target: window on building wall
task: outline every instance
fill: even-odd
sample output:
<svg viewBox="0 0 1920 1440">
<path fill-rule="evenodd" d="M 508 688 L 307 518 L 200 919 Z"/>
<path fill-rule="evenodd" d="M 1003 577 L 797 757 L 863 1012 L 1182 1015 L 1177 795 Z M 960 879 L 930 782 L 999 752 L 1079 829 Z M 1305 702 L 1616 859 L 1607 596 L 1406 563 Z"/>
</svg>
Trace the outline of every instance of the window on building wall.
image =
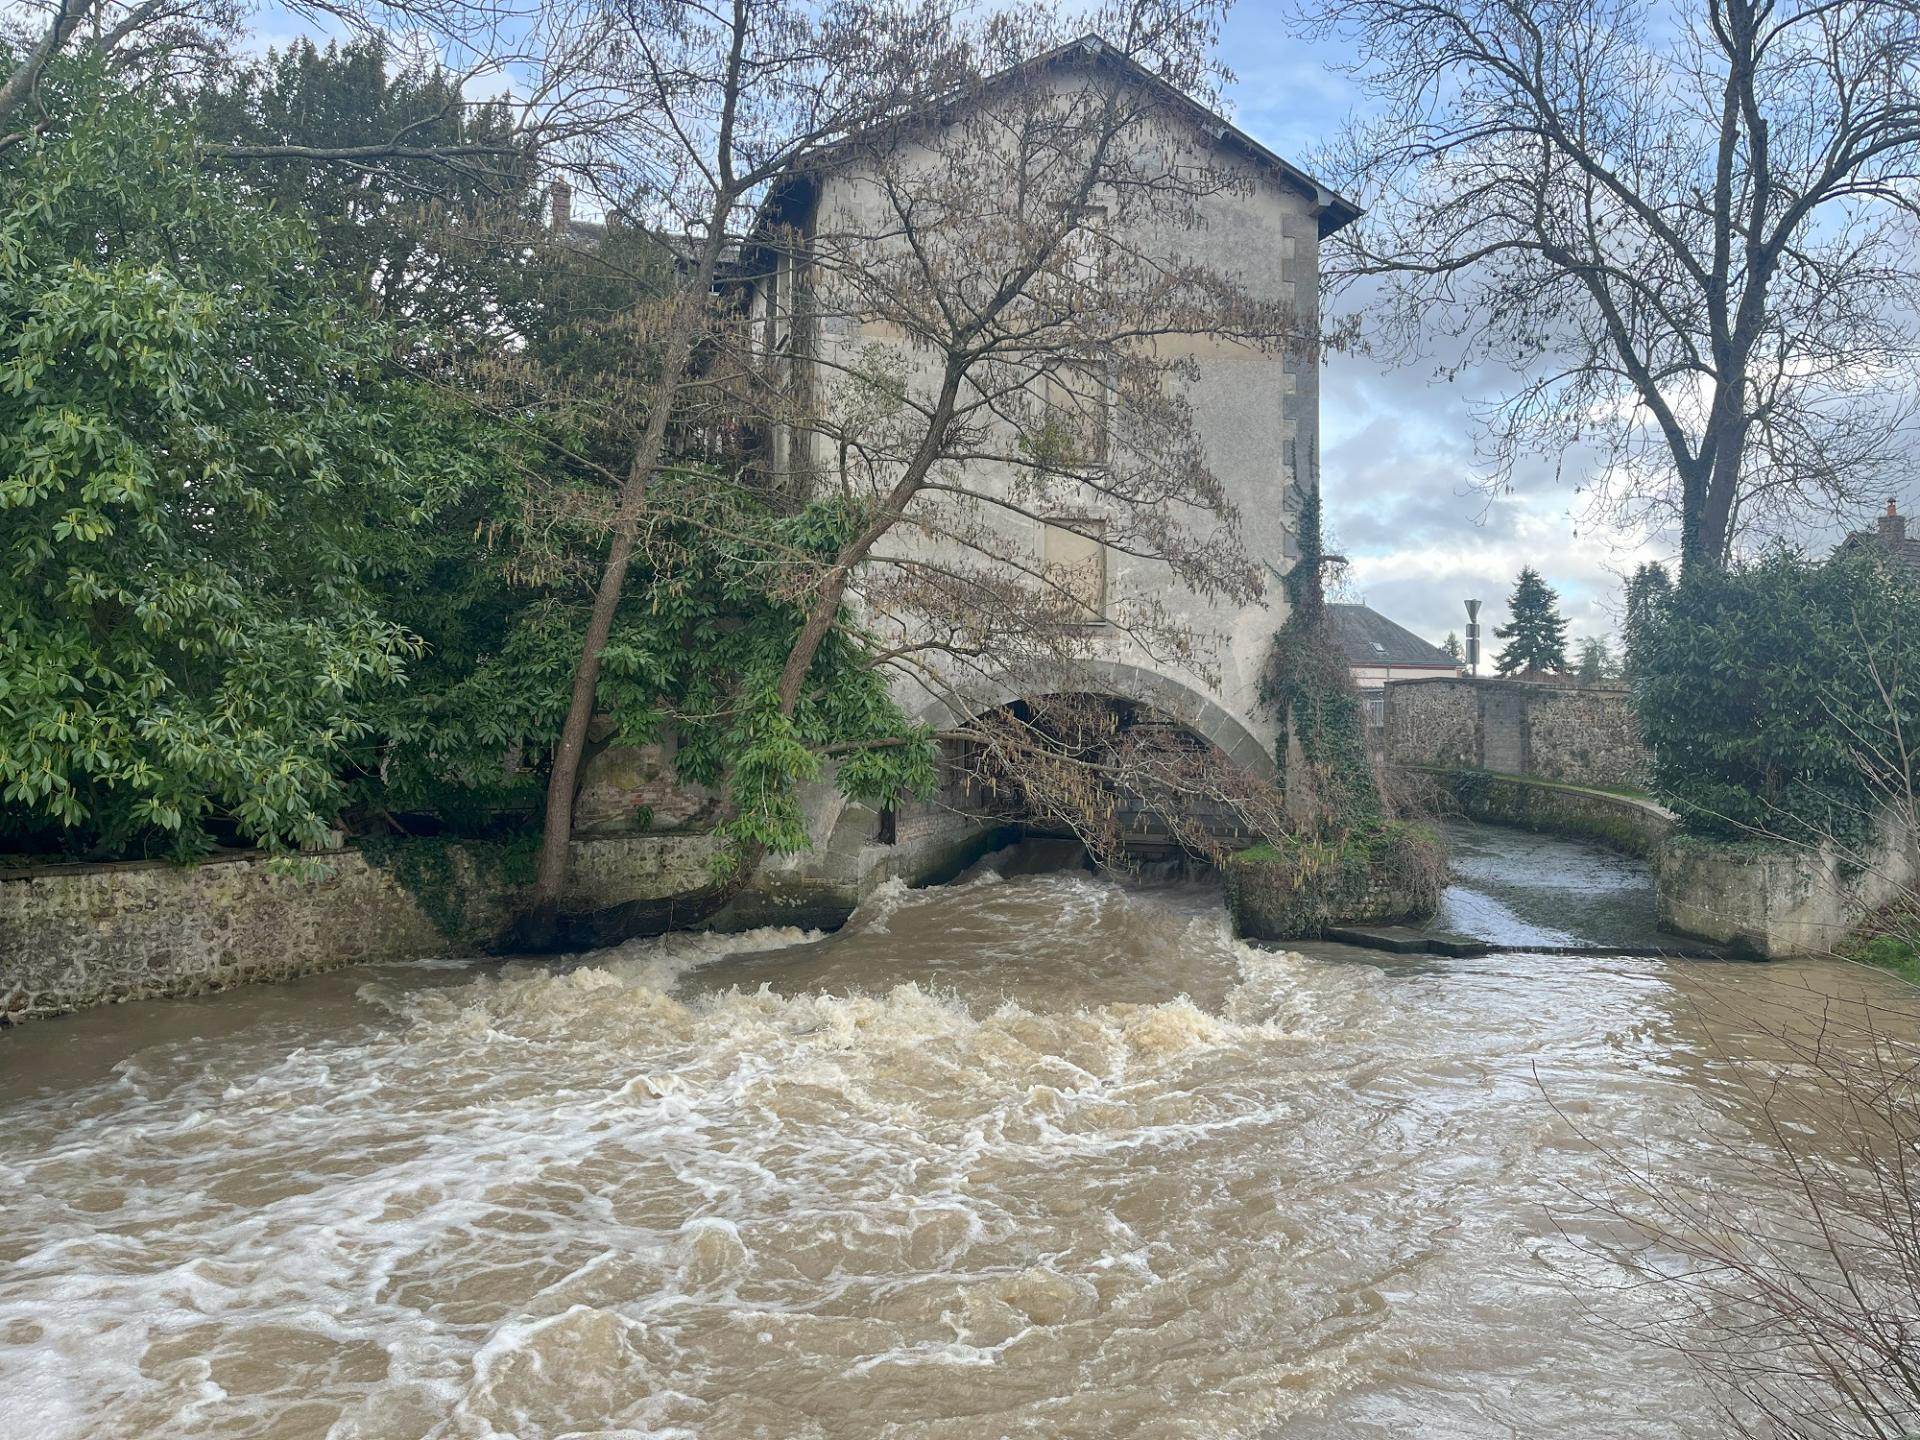
<svg viewBox="0 0 1920 1440">
<path fill-rule="evenodd" d="M 1041 403 L 1041 433 L 1034 437 L 1046 462 L 1072 468 L 1104 465 L 1109 460 L 1118 375 L 1113 357 L 1095 354 L 1072 357 L 1049 356 L 1038 362 L 1039 375 L 1031 388 Z M 1063 238 L 1062 293 L 1056 298 L 1062 307 L 1079 309 L 1099 302 L 1099 282 L 1106 265 L 1106 208 L 1086 205 L 1075 212 L 1075 223 Z"/>
<path fill-rule="evenodd" d="M 1104 540 L 1105 524 L 1099 520 L 1062 517 L 1060 523 L 1047 523 L 1043 528 L 1041 566 L 1048 581 L 1066 598 L 1070 600 L 1080 623 L 1095 624 L 1104 621 L 1107 604 L 1107 581 Z"/>
<path fill-rule="evenodd" d="M 1042 375 L 1039 386 L 1044 409 L 1042 447 L 1058 465 L 1078 468 L 1105 464 L 1108 459 L 1114 406 L 1113 383 L 1109 367 L 1074 361 L 1054 364 Z"/>
<path fill-rule="evenodd" d="M 1077 282 L 1090 284 L 1098 279 L 1103 267 L 1108 214 L 1105 206 L 1081 206 L 1076 213 L 1076 224 L 1066 235 L 1064 243 L 1068 274 Z"/>
<path fill-rule="evenodd" d="M 780 258 L 776 256 L 766 274 L 762 288 L 763 310 L 760 319 L 762 328 L 760 350 L 764 357 L 772 357 L 777 350 L 780 297 Z"/>
</svg>

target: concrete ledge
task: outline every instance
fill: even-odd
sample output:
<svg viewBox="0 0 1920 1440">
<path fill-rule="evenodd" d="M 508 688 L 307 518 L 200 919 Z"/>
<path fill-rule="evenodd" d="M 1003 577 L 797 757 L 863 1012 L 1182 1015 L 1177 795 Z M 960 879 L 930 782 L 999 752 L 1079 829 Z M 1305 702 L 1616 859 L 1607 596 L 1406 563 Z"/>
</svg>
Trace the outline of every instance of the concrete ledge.
<svg viewBox="0 0 1920 1440">
<path fill-rule="evenodd" d="M 1870 852 L 1846 864 L 1831 846 L 1815 848 L 1676 835 L 1662 850 L 1655 893 L 1661 927 L 1732 946 L 1751 955 L 1768 959 L 1831 954 L 1853 928 L 1877 909 L 1913 893 L 1920 885 L 1912 839 L 1892 814 L 1881 816 Z"/>
</svg>

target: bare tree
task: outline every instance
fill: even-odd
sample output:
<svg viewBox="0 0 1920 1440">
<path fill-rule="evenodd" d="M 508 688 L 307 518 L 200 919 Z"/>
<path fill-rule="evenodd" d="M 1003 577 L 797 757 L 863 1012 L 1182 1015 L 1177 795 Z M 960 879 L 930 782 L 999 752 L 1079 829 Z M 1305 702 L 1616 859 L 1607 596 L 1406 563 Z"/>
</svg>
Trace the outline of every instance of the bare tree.
<svg viewBox="0 0 1920 1440">
<path fill-rule="evenodd" d="M 710 338 L 725 318 L 713 295 L 724 257 L 768 181 L 825 149 L 951 87 L 965 60 L 942 0 L 838 0 L 820 7 L 791 0 L 734 0 L 717 7 L 677 0 L 596 0 L 578 11 L 555 11 L 546 20 L 548 62 L 565 74 L 570 106 L 584 128 L 573 166 L 624 219 L 662 235 L 680 254 L 674 281 L 635 323 L 655 340 L 656 374 L 643 388 L 644 417 L 617 485 L 607 559 L 600 573 L 549 778 L 540 861 L 527 922 L 530 938 L 552 923 L 567 878 L 574 802 L 603 660 L 645 518 L 652 484 L 669 451 L 669 437 Z"/>
<path fill-rule="evenodd" d="M 1722 563 L 1738 538 L 1876 493 L 1915 401 L 1916 216 L 1920 216 L 1920 7 L 1908 0 L 1686 0 L 1678 7 L 1650 0 L 1309 0 L 1309 20 L 1342 40 L 1379 108 L 1328 160 L 1372 209 L 1328 263 L 1335 284 L 1378 279 L 1383 337 L 1407 353 L 1446 333 L 1457 369 L 1492 361 L 1522 377 L 1484 413 L 1492 482 L 1505 483 L 1517 458 L 1591 444 L 1603 452 L 1595 502 L 1612 519 L 1678 523 L 1686 565 Z"/>
<path fill-rule="evenodd" d="M 1704 984 L 1688 1003 L 1699 1029 L 1714 1039 L 1709 1059 L 1732 1102 L 1725 1118 L 1702 1122 L 1684 1175 L 1630 1148 L 1588 1135 L 1613 1161 L 1615 1183 L 1558 1220 L 1567 1238 L 1625 1273 L 1620 1285 L 1641 1297 L 1630 1336 L 1679 1352 L 1695 1363 L 1722 1403 L 1728 1433 L 1785 1440 L 1891 1440 L 1920 1428 L 1920 1115 L 1920 1051 L 1912 1041 L 1917 1013 L 1909 997 L 1876 987 L 1837 995 L 1792 983 L 1751 987 L 1757 995 Z"/>
</svg>

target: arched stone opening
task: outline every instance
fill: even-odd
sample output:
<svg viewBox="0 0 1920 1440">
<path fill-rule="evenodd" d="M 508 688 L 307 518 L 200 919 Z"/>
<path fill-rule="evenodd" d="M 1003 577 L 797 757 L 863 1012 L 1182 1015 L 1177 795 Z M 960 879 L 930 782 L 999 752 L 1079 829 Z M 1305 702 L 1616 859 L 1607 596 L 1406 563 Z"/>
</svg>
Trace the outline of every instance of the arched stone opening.
<svg viewBox="0 0 1920 1440">
<path fill-rule="evenodd" d="M 920 710 L 919 720 L 940 731 L 978 732 L 1006 720 L 1053 731 L 1050 741 L 1060 754 L 1040 756 L 1042 767 L 1064 770 L 1071 791 L 1073 766 L 1100 769 L 1102 747 L 1111 747 L 1127 761 L 1108 772 L 1112 824 L 1130 858 L 1149 859 L 1227 849 L 1257 837 L 1255 813 L 1264 814 L 1276 792 L 1279 774 L 1269 748 L 1248 726 L 1213 700 L 1176 680 L 1128 664 L 1090 662 L 1078 668 L 1070 688 L 1007 684 L 960 699 L 932 700 Z M 831 825 L 817 832 L 829 852 L 850 856 L 862 848 L 924 833 L 943 816 L 1033 834 L 1089 839 L 1047 796 L 1038 805 L 1020 775 L 995 773 L 992 743 L 947 741 L 946 786 L 937 802 L 898 817 L 839 801 Z M 1185 777 L 1201 771 L 1216 779 L 1178 795 Z M 1096 803 L 1089 789 L 1076 797 L 1083 806 Z"/>
</svg>

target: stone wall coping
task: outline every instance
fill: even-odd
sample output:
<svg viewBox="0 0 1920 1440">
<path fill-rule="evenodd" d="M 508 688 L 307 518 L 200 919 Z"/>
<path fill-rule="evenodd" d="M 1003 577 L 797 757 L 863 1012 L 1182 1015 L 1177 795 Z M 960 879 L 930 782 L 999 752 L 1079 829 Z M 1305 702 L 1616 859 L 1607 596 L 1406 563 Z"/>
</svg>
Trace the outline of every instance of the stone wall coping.
<svg viewBox="0 0 1920 1440">
<path fill-rule="evenodd" d="M 1669 821 L 1677 821 L 1676 813 L 1650 796 L 1529 776 L 1468 767 L 1449 767 L 1402 763 L 1395 768 L 1436 775 L 1479 775 L 1509 783 L 1524 785 L 1566 794 L 1585 796 L 1622 803 Z"/>
<path fill-rule="evenodd" d="M 348 845 L 329 848 L 291 852 L 240 850 L 214 852 L 185 864 L 163 859 L 92 862 L 44 862 L 18 866 L 0 866 L 0 884 L 16 881 L 108 874 L 126 874 L 158 870 L 184 872 L 209 866 L 268 862 L 276 859 L 326 861 L 365 855 L 357 846 Z M 709 838 L 706 831 L 663 830 L 573 834 L 571 844 L 576 846 L 648 840 L 701 840 Z M 452 840 L 449 844 L 487 843 Z"/>
<path fill-rule="evenodd" d="M 1389 688 L 1424 686 L 1462 686 L 1480 689 L 1504 690 L 1528 694 L 1566 693 L 1597 696 L 1629 696 L 1633 692 L 1626 686 L 1590 686 L 1545 679 L 1528 680 L 1517 677 L 1483 676 L 1429 676 L 1385 681 Z"/>
</svg>

